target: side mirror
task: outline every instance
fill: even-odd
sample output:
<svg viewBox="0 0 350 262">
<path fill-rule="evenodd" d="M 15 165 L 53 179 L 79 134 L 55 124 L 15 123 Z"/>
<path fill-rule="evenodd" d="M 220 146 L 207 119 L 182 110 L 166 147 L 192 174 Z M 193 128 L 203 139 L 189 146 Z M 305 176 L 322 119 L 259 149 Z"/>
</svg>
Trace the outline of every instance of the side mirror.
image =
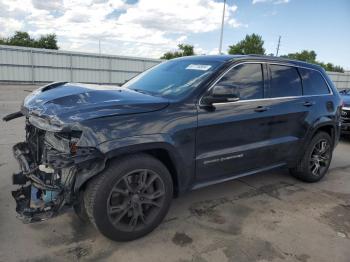
<svg viewBox="0 0 350 262">
<path fill-rule="evenodd" d="M 202 102 L 207 105 L 211 105 L 214 103 L 218 103 L 233 102 L 238 101 L 240 96 L 238 88 L 231 85 L 220 84 L 215 86 L 214 86 L 210 94 L 207 95 L 202 98 Z"/>
</svg>

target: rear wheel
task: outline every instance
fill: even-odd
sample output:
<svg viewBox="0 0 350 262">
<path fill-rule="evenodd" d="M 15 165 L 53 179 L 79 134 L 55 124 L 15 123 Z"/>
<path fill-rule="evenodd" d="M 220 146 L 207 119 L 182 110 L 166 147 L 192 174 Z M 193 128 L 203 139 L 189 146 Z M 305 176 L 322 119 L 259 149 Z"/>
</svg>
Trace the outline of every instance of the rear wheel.
<svg viewBox="0 0 350 262">
<path fill-rule="evenodd" d="M 333 150 L 333 145 L 331 137 L 327 133 L 323 132 L 319 132 L 312 139 L 310 144 L 306 150 L 302 159 L 296 168 L 291 169 L 291 173 L 296 177 L 301 180 L 307 182 L 316 182 L 323 178 L 327 172 L 331 162 Z"/>
<path fill-rule="evenodd" d="M 158 160 L 148 155 L 137 155 L 133 156 L 128 156 L 122 159 L 113 162 L 99 175 L 91 181 L 89 183 L 85 192 L 84 198 L 86 210 L 90 219 L 100 232 L 107 237 L 113 240 L 124 241 L 132 240 L 146 235 L 159 225 L 166 214 L 169 208 L 173 193 L 173 186 L 171 176 L 166 167 Z"/>
</svg>

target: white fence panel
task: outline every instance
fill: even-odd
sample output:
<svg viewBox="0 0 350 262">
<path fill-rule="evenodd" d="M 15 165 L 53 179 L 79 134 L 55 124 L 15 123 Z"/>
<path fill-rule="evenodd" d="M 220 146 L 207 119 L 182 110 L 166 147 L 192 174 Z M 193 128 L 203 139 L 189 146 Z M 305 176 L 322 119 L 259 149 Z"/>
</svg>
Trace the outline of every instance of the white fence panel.
<svg viewBox="0 0 350 262">
<path fill-rule="evenodd" d="M 0 67 L 0 79 L 3 79 L 7 81 L 14 81 L 27 82 L 31 82 L 32 78 L 32 72 L 33 74 L 31 67 L 24 67 L 6 66 L 6 65 Z"/>
<path fill-rule="evenodd" d="M 345 73 L 333 72 L 327 72 L 327 73 L 335 85 L 339 90 L 344 89 L 350 89 L 350 71 L 346 71 Z"/>
<path fill-rule="evenodd" d="M 87 53 L 62 51 L 58 50 L 35 49 L 0 45 L 0 82 L 22 82 L 29 83 L 59 81 L 70 81 L 90 83 L 121 84 L 143 71 L 161 62 L 163 60 L 132 57 Z M 350 71 L 343 73 L 331 72 L 327 72 L 338 89 L 350 88 Z"/>
<path fill-rule="evenodd" d="M 119 84 L 123 83 L 127 80 L 139 73 L 161 62 L 163 60 L 122 56 L 106 55 L 87 53 L 62 51 L 58 50 L 34 49 L 22 47 L 6 46 L 0 45 L 0 82 L 14 82 L 35 83 L 57 81 L 72 81 L 90 83 Z"/>
</svg>

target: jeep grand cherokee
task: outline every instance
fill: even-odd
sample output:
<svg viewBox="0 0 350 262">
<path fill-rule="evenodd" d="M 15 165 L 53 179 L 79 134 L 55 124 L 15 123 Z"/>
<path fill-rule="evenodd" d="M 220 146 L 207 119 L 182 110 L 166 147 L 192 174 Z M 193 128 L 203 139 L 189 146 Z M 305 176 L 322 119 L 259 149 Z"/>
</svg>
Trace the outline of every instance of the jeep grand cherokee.
<svg viewBox="0 0 350 262">
<path fill-rule="evenodd" d="M 159 225 L 169 209 L 172 198 L 190 190 L 283 166 L 287 167 L 295 177 L 307 182 L 319 181 L 327 172 L 340 131 L 341 100 L 335 87 L 321 67 L 301 62 L 270 57 L 221 55 L 185 57 L 164 62 L 142 73 L 120 87 L 71 83 L 53 83 L 38 89 L 25 98 L 20 111 L 7 116 L 6 121 L 22 116 L 26 118 L 26 141 L 14 145 L 13 151 L 22 171 L 13 175 L 13 182 L 21 187 L 12 193 L 17 203 L 16 210 L 25 222 L 40 221 L 58 214 L 64 206 L 72 206 L 80 218 L 90 222 L 104 235 L 114 240 L 123 241 L 135 239 L 147 234 Z"/>
<path fill-rule="evenodd" d="M 343 101 L 343 104 L 341 116 L 341 127 L 342 125 L 341 133 L 345 135 L 349 135 L 350 133 L 350 89 L 346 89 L 339 92 Z"/>
</svg>

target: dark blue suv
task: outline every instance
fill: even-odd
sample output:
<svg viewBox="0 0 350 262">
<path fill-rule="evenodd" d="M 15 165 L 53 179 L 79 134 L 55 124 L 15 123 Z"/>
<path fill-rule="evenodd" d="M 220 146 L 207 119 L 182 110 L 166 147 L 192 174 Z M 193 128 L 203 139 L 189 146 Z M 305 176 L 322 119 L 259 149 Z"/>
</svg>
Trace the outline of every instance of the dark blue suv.
<svg viewBox="0 0 350 262">
<path fill-rule="evenodd" d="M 43 220 L 58 214 L 64 206 L 73 206 L 78 216 L 85 221 L 89 221 L 108 238 L 121 241 L 136 239 L 152 231 L 166 215 L 172 198 L 190 190 L 283 166 L 287 167 L 295 177 L 307 182 L 316 182 L 326 174 L 340 133 L 341 99 L 335 87 L 323 69 L 317 65 L 271 57 L 255 56 L 232 56 L 222 55 L 185 57 L 164 62 L 142 73 L 120 87 L 67 83 L 53 83 L 36 90 L 25 99 L 20 111 L 4 118 L 8 120 L 22 116 L 26 117 L 26 141 L 16 144 L 13 148 L 14 154 L 21 166 L 21 171 L 13 176 L 13 182 L 21 187 L 12 193 L 17 202 L 17 211 L 25 221 L 30 222 Z"/>
<path fill-rule="evenodd" d="M 350 133 L 350 89 L 346 89 L 339 92 L 343 101 L 343 106 L 341 115 L 342 129 L 342 134 L 347 135 L 349 135 Z"/>
</svg>

